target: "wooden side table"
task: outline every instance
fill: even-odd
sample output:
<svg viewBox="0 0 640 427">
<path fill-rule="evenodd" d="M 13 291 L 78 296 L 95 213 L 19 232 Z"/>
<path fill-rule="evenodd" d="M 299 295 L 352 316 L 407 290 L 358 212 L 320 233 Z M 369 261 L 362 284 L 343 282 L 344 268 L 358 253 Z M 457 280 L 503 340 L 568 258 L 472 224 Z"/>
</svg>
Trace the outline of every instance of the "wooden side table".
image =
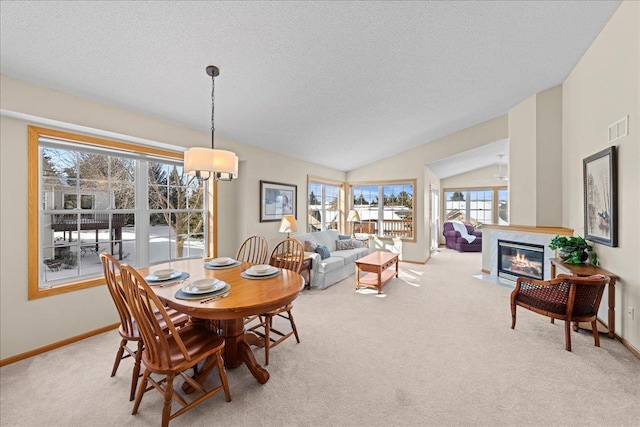
<svg viewBox="0 0 640 427">
<path fill-rule="evenodd" d="M 304 258 L 300 272 L 301 275 L 305 270 L 307 273 L 306 278 L 306 282 L 304 288 L 305 289 L 310 289 L 311 279 L 311 273 L 313 265 L 313 260 L 311 256 L 305 254 L 305 258 Z"/>
<path fill-rule="evenodd" d="M 615 287 L 618 276 L 604 269 L 588 264 L 582 264 L 576 265 L 563 263 L 560 258 L 553 258 L 549 260 L 551 267 L 550 272 L 551 279 L 556 277 L 556 267 L 575 276 L 585 277 L 598 274 L 604 275 L 610 278 L 608 286 L 608 319 L 607 330 L 609 338 L 615 338 Z M 579 327 L 585 329 L 591 329 L 587 322 L 582 324 L 574 324 L 574 331 Z"/>
<path fill-rule="evenodd" d="M 355 240 L 361 241 L 363 243 L 363 247 L 368 248 L 369 248 L 369 238 L 367 237 L 355 237 Z"/>
</svg>

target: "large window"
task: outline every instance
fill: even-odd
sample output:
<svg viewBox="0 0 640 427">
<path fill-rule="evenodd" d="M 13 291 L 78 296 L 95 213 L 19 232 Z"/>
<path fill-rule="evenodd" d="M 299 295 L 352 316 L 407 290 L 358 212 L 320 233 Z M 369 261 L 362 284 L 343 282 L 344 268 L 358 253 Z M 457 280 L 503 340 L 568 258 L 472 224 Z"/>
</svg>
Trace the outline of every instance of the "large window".
<svg viewBox="0 0 640 427">
<path fill-rule="evenodd" d="M 416 185 L 414 179 L 408 181 L 360 184 L 351 186 L 352 206 L 359 213 L 360 221 L 353 224 L 353 233 L 362 233 L 386 237 L 400 237 L 415 240 L 414 208 L 415 204 L 414 193 Z"/>
<path fill-rule="evenodd" d="M 173 152 L 39 128 L 29 127 L 29 204 L 29 253 L 29 298 L 39 297 L 103 283 L 99 252 L 109 252 L 121 261 L 136 266 L 144 266 L 176 259 L 203 256 L 208 243 L 206 239 L 206 215 L 208 203 L 202 182 L 182 170 L 182 153 Z"/>
<path fill-rule="evenodd" d="M 318 178 L 308 177 L 308 213 L 307 228 L 308 232 L 313 232 L 322 230 L 333 229 L 339 230 L 341 222 L 341 212 L 343 188 L 343 184 Z"/>
<path fill-rule="evenodd" d="M 445 221 L 450 220 L 454 220 L 467 221 L 474 225 L 491 224 L 508 225 L 508 190 L 505 188 L 486 188 L 482 189 L 445 189 L 444 194 L 445 201 L 444 206 Z"/>
</svg>

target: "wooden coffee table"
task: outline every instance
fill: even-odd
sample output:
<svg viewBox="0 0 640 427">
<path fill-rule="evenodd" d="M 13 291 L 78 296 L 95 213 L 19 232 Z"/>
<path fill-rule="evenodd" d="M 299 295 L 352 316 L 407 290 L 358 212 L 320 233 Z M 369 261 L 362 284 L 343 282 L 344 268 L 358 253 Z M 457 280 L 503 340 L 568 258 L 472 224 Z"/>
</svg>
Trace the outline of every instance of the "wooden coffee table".
<svg viewBox="0 0 640 427">
<path fill-rule="evenodd" d="M 367 287 L 376 288 L 379 295 L 382 291 L 382 287 L 387 281 L 393 277 L 398 277 L 398 254 L 381 251 L 377 251 L 355 261 L 356 267 L 356 282 L 355 286 L 357 291 L 362 286 Z M 360 271 L 368 273 L 360 278 Z M 389 268 L 395 264 L 395 271 Z"/>
</svg>

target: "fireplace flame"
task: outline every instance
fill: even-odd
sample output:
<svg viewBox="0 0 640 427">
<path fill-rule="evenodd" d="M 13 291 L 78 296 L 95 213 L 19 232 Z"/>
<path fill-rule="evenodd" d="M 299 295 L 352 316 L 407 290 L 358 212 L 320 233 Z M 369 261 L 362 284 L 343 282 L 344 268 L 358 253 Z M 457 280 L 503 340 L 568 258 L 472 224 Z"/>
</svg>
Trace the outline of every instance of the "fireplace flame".
<svg viewBox="0 0 640 427">
<path fill-rule="evenodd" d="M 531 262 L 524 253 L 519 252 L 515 255 L 511 257 L 511 270 L 515 272 L 520 271 L 531 273 L 534 273 L 538 275 L 542 275 L 541 269 L 539 264 L 535 262 Z"/>
</svg>

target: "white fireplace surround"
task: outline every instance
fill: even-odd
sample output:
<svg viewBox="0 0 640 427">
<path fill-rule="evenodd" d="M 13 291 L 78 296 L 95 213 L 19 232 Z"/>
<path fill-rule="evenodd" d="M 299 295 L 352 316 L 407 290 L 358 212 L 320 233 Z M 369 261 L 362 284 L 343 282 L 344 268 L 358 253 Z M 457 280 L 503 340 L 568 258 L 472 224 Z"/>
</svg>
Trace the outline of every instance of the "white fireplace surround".
<svg viewBox="0 0 640 427">
<path fill-rule="evenodd" d="M 548 259 L 555 257 L 555 251 L 548 248 L 552 239 L 557 235 L 565 235 L 569 236 L 573 235 L 573 230 L 560 227 L 509 226 L 494 226 L 485 225 L 482 230 L 483 234 L 482 259 L 482 266 L 483 272 L 488 273 L 496 278 L 498 277 L 498 240 L 506 240 L 525 243 L 536 244 L 544 246 L 544 280 L 550 280 L 550 267 Z"/>
</svg>

